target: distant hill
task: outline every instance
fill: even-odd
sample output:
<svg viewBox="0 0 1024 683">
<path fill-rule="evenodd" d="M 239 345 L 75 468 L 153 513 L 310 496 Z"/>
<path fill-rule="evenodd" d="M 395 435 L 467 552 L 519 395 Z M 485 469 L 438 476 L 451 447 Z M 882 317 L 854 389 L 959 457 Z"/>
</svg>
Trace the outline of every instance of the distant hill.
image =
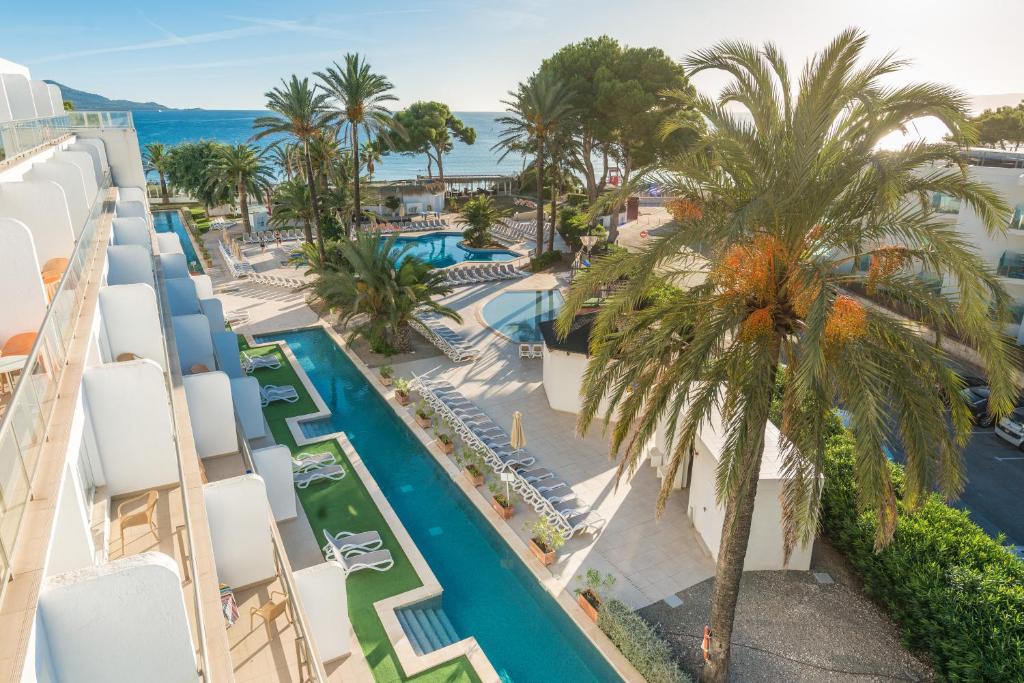
<svg viewBox="0 0 1024 683">
<path fill-rule="evenodd" d="M 108 111 L 138 110 L 153 111 L 164 111 L 173 109 L 164 105 L 154 102 L 138 102 L 127 100 L 113 100 L 98 94 L 78 90 L 52 80 L 46 80 L 46 82 L 56 85 L 61 89 L 64 99 L 72 102 L 77 110 Z"/>
</svg>

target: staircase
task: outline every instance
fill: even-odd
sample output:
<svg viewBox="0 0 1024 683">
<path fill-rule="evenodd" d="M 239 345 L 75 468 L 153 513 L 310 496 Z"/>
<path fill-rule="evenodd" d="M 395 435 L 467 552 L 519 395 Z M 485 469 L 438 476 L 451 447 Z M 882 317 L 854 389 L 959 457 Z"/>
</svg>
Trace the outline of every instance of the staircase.
<svg viewBox="0 0 1024 683">
<path fill-rule="evenodd" d="M 447 616 L 439 605 L 438 607 L 415 607 L 396 610 L 396 614 L 417 655 L 422 655 L 437 650 L 460 640 Z"/>
</svg>

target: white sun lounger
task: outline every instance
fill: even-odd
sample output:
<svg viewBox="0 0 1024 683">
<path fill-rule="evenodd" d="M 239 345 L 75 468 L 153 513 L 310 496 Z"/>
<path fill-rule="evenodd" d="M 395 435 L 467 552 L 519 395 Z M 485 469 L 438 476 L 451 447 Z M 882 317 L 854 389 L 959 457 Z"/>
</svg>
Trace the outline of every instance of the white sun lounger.
<svg viewBox="0 0 1024 683">
<path fill-rule="evenodd" d="M 299 396 L 294 386 L 290 385 L 279 386 L 271 385 L 264 385 L 260 387 L 261 405 L 265 407 L 270 403 L 276 401 L 284 401 L 290 403 L 294 403 L 299 400 Z"/>
<path fill-rule="evenodd" d="M 300 471 L 336 463 L 334 456 L 328 452 L 323 453 L 301 453 L 296 456 L 292 457 L 292 463 L 293 471 Z"/>
<path fill-rule="evenodd" d="M 344 557 L 338 560 L 348 574 L 357 571 L 365 569 L 370 569 L 380 572 L 386 571 L 394 566 L 394 561 L 389 551 L 384 549 L 356 555 L 349 557 Z"/>
<path fill-rule="evenodd" d="M 344 557 L 367 553 L 381 548 L 383 542 L 378 532 L 374 530 L 359 533 L 344 531 L 333 534 L 322 528 L 323 537 L 328 541 L 322 548 L 328 559 L 335 559 L 341 561 Z"/>
<path fill-rule="evenodd" d="M 303 489 L 314 483 L 327 480 L 334 481 L 341 481 L 346 475 L 346 471 L 339 465 L 335 464 L 333 465 L 326 465 L 322 467 L 293 472 L 293 477 L 294 485 L 301 489 Z"/>
<path fill-rule="evenodd" d="M 281 367 L 281 363 L 275 354 L 261 355 L 253 355 L 247 352 L 241 352 L 243 370 L 248 374 L 259 368 L 278 369 Z"/>
</svg>

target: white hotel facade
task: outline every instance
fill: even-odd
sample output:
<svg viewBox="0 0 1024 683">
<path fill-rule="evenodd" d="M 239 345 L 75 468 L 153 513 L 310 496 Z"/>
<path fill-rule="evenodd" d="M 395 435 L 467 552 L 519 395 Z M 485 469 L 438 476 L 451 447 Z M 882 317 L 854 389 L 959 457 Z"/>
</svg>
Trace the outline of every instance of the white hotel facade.
<svg viewBox="0 0 1024 683">
<path fill-rule="evenodd" d="M 206 275 L 190 275 L 178 236 L 154 231 L 136 133 L 130 112 L 64 112 L 59 88 L 32 79 L 28 69 L 0 59 L 0 415 L 0 675 L 11 681 L 132 681 L 335 680 L 322 663 L 348 654 L 350 631 L 335 626 L 317 643 L 314 635 L 324 611 L 304 609 L 329 597 L 345 616 L 344 580 L 327 564 L 293 573 L 275 521 L 297 513 L 270 504 L 259 450 L 251 451 L 249 441 L 265 436 L 257 380 L 224 371 L 239 364 L 235 334 L 225 331 L 224 313 Z M 291 626 L 276 632 L 257 626 L 239 643 L 226 628 L 220 589 L 229 585 L 247 630 L 251 607 L 286 599 Z"/>
</svg>

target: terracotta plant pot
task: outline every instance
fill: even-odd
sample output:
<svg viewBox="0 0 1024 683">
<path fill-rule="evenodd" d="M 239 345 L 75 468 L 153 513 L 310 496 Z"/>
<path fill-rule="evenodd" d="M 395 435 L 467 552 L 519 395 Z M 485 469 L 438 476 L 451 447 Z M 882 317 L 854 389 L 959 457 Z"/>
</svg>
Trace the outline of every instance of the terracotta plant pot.
<svg viewBox="0 0 1024 683">
<path fill-rule="evenodd" d="M 396 391 L 394 395 L 396 399 L 400 405 L 405 406 L 409 405 L 411 401 L 409 395 Z"/>
<path fill-rule="evenodd" d="M 393 382 L 393 377 L 388 377 L 380 376 L 380 380 L 383 386 L 388 387 L 392 386 Z"/>
<path fill-rule="evenodd" d="M 429 417 L 423 417 L 418 414 L 415 417 L 417 423 L 421 428 L 428 429 L 432 426 L 432 419 Z"/>
<path fill-rule="evenodd" d="M 577 602 L 590 619 L 596 623 L 598 619 L 598 612 L 601 602 L 599 598 L 588 589 L 577 593 Z"/>
<path fill-rule="evenodd" d="M 464 475 L 470 482 L 474 487 L 478 487 L 483 485 L 485 477 L 483 473 L 478 474 L 468 469 L 464 469 L 463 472 Z"/>
<path fill-rule="evenodd" d="M 448 454 L 453 453 L 454 449 L 454 442 L 448 442 L 448 443 L 438 440 L 437 442 L 439 446 L 443 453 Z"/>
<path fill-rule="evenodd" d="M 547 551 L 543 549 L 536 539 L 531 538 L 528 545 L 529 545 L 531 551 L 535 556 L 543 565 L 548 566 L 554 562 L 556 554 L 554 550 Z"/>
<path fill-rule="evenodd" d="M 511 518 L 514 514 L 515 510 L 513 506 L 503 506 L 496 498 L 491 496 L 492 507 L 499 515 L 502 519 L 507 520 Z"/>
</svg>

